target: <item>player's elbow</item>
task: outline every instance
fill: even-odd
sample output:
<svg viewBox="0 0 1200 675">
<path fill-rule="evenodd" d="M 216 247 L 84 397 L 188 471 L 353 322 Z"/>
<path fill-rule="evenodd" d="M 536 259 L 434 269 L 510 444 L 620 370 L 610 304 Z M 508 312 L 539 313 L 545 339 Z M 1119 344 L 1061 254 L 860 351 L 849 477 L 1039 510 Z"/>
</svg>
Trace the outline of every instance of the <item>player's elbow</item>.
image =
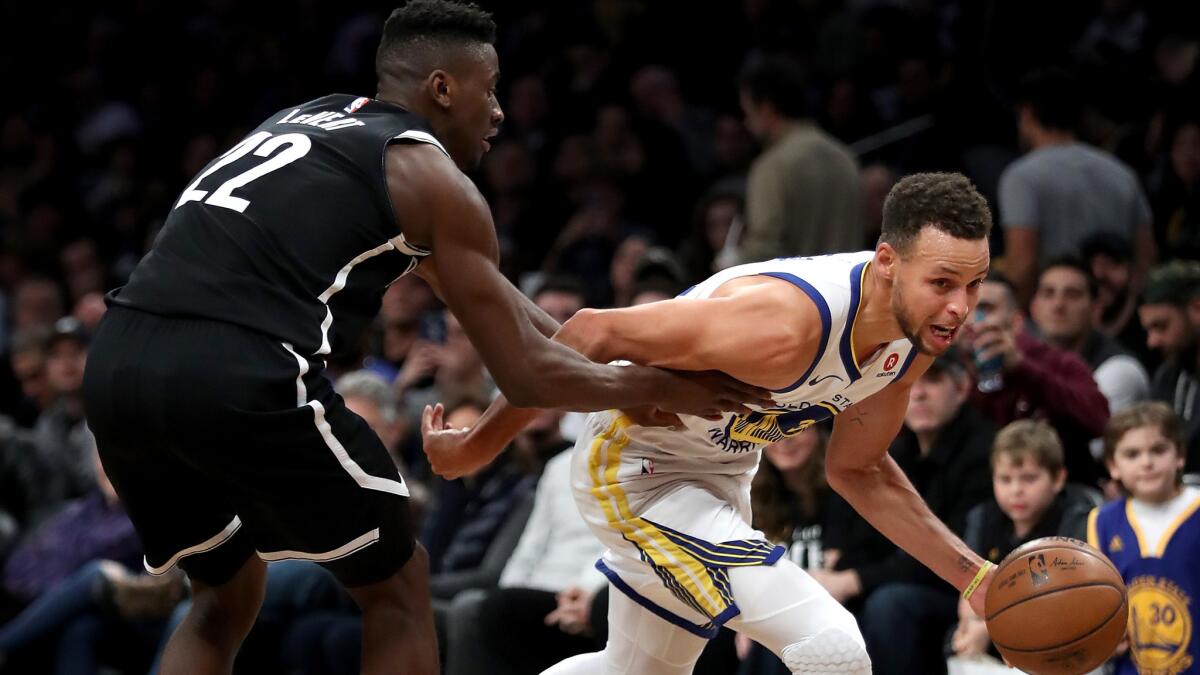
<svg viewBox="0 0 1200 675">
<path fill-rule="evenodd" d="M 862 489 L 870 484 L 870 477 L 878 472 L 879 468 L 877 463 L 866 464 L 852 460 L 843 459 L 839 460 L 831 459 L 833 453 L 828 453 L 825 469 L 827 483 L 836 493 L 844 495 Z"/>
<path fill-rule="evenodd" d="M 543 404 L 544 398 L 538 394 L 537 387 L 530 382 L 513 382 L 499 387 L 509 404 L 518 408 L 529 408 L 550 407 Z"/>
</svg>

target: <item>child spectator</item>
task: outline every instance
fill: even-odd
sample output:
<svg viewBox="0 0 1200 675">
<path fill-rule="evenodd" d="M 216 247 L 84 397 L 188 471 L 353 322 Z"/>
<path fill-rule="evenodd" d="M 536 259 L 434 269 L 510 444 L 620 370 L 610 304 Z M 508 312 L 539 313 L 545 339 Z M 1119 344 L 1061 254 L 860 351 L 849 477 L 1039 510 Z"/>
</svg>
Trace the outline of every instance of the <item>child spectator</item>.
<svg viewBox="0 0 1200 675">
<path fill-rule="evenodd" d="M 1163 402 L 1149 402 L 1136 405 L 1112 417 L 1104 438 L 1104 460 L 1114 480 L 1119 481 L 1125 496 L 1093 510 L 1088 523 L 1088 542 L 1106 554 L 1118 568 L 1127 586 L 1130 615 L 1126 646 L 1117 660 L 1115 675 L 1133 675 L 1137 673 L 1170 673 L 1174 675 L 1197 675 L 1200 671 L 1192 628 L 1197 617 L 1190 612 L 1200 592 L 1200 568 L 1195 561 L 1200 552 L 1200 489 L 1181 483 L 1185 457 L 1180 418 Z"/>
<path fill-rule="evenodd" d="M 997 564 L 1014 549 L 1031 540 L 1054 535 L 1083 539 L 1088 513 L 1095 502 L 1080 492 L 1065 490 L 1066 474 L 1063 446 L 1054 429 L 1044 421 L 1018 420 L 1003 428 L 994 441 L 991 458 L 994 500 L 977 505 L 968 513 L 964 540 L 977 554 Z M 991 652 L 995 657 L 985 625 L 965 601 L 960 601 L 959 622 L 952 636 L 950 645 L 955 656 L 970 659 Z"/>
</svg>

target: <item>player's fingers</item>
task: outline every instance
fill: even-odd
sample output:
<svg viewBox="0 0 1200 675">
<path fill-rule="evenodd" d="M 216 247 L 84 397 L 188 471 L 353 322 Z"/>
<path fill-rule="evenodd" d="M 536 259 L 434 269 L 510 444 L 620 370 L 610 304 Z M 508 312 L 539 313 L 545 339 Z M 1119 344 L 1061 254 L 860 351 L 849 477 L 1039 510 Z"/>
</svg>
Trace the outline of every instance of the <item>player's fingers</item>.
<svg viewBox="0 0 1200 675">
<path fill-rule="evenodd" d="M 732 412 L 736 414 L 748 414 L 754 412 L 744 404 L 739 401 L 726 399 L 720 402 L 721 407 L 721 411 L 728 412 Z M 768 403 L 765 405 L 775 405 L 772 403 Z"/>
<path fill-rule="evenodd" d="M 431 421 L 433 412 L 433 408 L 428 404 L 424 406 L 421 418 L 421 432 L 424 434 L 432 430 L 432 425 Z"/>
<path fill-rule="evenodd" d="M 437 403 L 434 407 L 432 411 L 431 423 L 434 429 L 445 429 L 444 418 L 444 407 L 441 403 Z"/>
</svg>

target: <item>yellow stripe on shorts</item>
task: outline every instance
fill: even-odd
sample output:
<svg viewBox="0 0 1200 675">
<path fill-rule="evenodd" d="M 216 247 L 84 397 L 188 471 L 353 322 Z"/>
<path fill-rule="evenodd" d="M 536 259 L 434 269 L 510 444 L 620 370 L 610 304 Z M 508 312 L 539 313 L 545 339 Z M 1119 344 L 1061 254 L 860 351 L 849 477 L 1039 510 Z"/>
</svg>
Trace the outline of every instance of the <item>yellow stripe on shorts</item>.
<svg viewBox="0 0 1200 675">
<path fill-rule="evenodd" d="M 720 592 L 705 565 L 669 539 L 651 523 L 632 514 L 627 498 L 618 481 L 621 453 L 631 440 L 623 431 L 632 423 L 624 415 L 617 415 L 612 424 L 594 439 L 589 451 L 589 470 L 593 485 L 591 493 L 600 503 L 609 525 L 619 532 L 628 540 L 658 569 L 667 571 L 694 602 L 686 604 L 695 606 L 710 618 L 718 617 L 733 603 L 728 591 Z"/>
</svg>

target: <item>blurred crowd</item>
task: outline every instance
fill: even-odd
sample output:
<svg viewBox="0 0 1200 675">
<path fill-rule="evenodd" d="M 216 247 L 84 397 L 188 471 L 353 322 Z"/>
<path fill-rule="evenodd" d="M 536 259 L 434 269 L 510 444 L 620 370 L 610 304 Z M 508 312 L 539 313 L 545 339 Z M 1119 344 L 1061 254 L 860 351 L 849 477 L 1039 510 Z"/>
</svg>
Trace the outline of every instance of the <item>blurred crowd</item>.
<svg viewBox="0 0 1200 675">
<path fill-rule="evenodd" d="M 1052 533 L 1082 537 L 1088 509 L 1123 493 L 1109 419 L 1159 400 L 1178 425 L 1177 451 L 1191 473 L 1200 465 L 1200 6 L 1168 0 L 749 0 L 701 5 L 643 0 L 486 3 L 497 19 L 504 125 L 474 179 L 492 206 L 506 275 L 559 322 L 583 307 L 621 306 L 667 299 L 717 270 L 740 262 L 874 248 L 884 196 L 899 177 L 921 170 L 963 171 L 994 208 L 993 273 L 981 288 L 979 309 L 957 345 L 914 386 L 904 429 L 890 450 L 939 517 L 994 562 L 1022 541 Z M 276 110 L 335 91 L 372 95 L 374 50 L 390 4 L 124 1 L 69 8 L 27 3 L 7 9 L 0 58 L 9 92 L 0 114 L 0 672 L 146 673 L 188 598 L 184 580 L 143 574 L 138 540 L 98 462 L 79 399 L 90 334 L 105 312 L 103 293 L 121 284 L 153 240 L 177 193 L 209 161 Z M 446 673 L 535 673 L 567 655 L 597 649 L 605 635 L 605 579 L 590 567 L 601 551 L 573 509 L 566 473 L 579 415 L 545 412 L 492 466 L 453 482 L 432 476 L 420 448 L 419 415 L 425 403 L 446 402 L 451 425 L 470 426 L 497 392 L 461 326 L 411 274 L 389 287 L 369 344 L 330 359 L 338 390 L 386 443 L 412 489 L 430 569 Z M 947 587 L 871 529 L 824 484 L 824 430 L 815 428 L 767 448 L 754 488 L 755 523 L 858 616 L 878 673 L 938 673 L 954 657 L 982 655 L 988 644 Z M 264 611 L 238 663 L 245 672 L 357 673 L 360 629 L 352 602 L 317 564 L 272 563 Z M 707 650 L 696 672 L 762 675 L 787 671 L 762 649 L 722 634 Z"/>
</svg>

